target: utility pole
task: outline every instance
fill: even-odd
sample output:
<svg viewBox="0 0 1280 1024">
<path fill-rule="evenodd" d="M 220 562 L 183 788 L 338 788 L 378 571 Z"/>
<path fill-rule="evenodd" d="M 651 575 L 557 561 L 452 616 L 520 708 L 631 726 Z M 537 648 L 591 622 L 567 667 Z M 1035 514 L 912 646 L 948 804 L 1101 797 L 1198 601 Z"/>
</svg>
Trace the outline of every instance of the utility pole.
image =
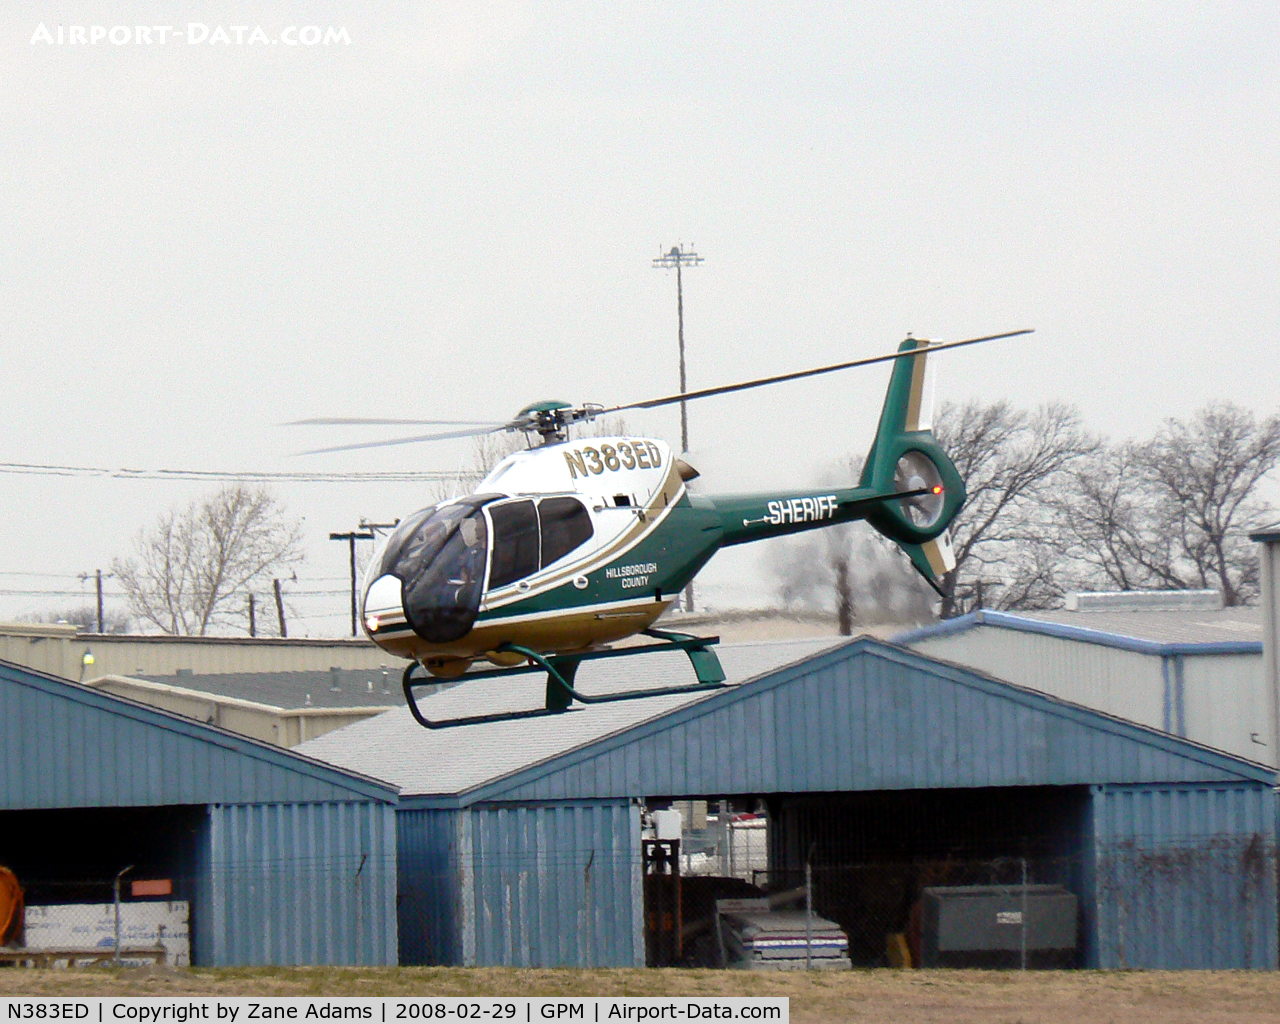
<svg viewBox="0 0 1280 1024">
<path fill-rule="evenodd" d="M 677 270 L 677 293 L 679 372 L 680 393 L 684 394 L 687 390 L 686 363 L 683 324 L 682 269 L 684 265 L 695 266 L 704 261 L 692 250 L 684 251 L 681 245 L 673 246 L 668 252 L 652 260 L 652 267 L 660 269 L 669 269 L 673 267 Z M 680 403 L 681 427 L 681 452 L 686 455 L 689 449 L 687 410 L 687 404 L 683 399 Z M 691 581 L 685 588 L 683 605 L 686 612 L 694 611 L 693 596 L 693 586 Z"/>
<path fill-rule="evenodd" d="M 275 600 L 279 623 L 279 630 L 281 638 L 287 638 L 287 632 L 284 608 L 282 596 L 281 583 L 280 579 L 273 579 L 273 585 Z"/>
<path fill-rule="evenodd" d="M 358 525 L 358 529 L 371 531 L 376 535 L 382 531 L 394 529 L 400 522 L 399 518 L 390 523 L 380 523 L 370 522 L 362 518 Z"/>
<path fill-rule="evenodd" d="M 354 531 L 345 533 L 330 533 L 330 540 L 341 541 L 347 541 L 349 545 L 351 592 L 351 628 L 353 637 L 358 637 L 358 617 L 357 576 L 355 546 L 356 540 L 374 540 L 376 535 L 372 532 L 365 532 Z"/>
<path fill-rule="evenodd" d="M 96 612 L 97 632 L 101 635 L 104 631 L 104 606 L 103 583 L 104 575 L 101 569 L 96 569 L 93 575 L 96 586 Z M 78 577 L 82 583 L 90 579 L 90 574 L 82 573 Z M 107 574 L 105 578 L 112 578 L 115 574 Z"/>
<path fill-rule="evenodd" d="M 255 596 L 251 591 L 248 595 L 248 610 L 249 636 L 252 638 L 256 637 L 256 613 Z"/>
</svg>

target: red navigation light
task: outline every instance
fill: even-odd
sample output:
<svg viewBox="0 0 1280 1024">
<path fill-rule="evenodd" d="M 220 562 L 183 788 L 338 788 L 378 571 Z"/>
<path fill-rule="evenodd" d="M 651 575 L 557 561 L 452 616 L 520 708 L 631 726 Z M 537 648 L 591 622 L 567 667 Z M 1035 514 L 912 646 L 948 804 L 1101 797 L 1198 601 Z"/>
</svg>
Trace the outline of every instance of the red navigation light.
<svg viewBox="0 0 1280 1024">
<path fill-rule="evenodd" d="M 944 489 L 942 485 L 938 484 L 932 488 L 932 492 L 934 495 L 938 495 L 942 494 Z"/>
</svg>

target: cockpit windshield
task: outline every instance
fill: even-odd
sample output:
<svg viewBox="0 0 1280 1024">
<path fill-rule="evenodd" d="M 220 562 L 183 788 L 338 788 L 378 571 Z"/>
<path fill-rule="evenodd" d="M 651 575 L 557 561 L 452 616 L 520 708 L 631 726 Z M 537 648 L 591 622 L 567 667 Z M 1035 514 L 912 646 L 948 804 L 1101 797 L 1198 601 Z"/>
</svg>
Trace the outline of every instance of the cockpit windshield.
<svg viewBox="0 0 1280 1024">
<path fill-rule="evenodd" d="M 477 615 L 482 594 L 488 544 L 487 527 L 481 507 L 496 496 L 479 496 L 425 510 L 403 521 L 389 540 L 378 575 L 393 575 L 401 580 L 403 605 L 407 620 L 416 633 L 432 643 L 446 643 L 460 638 L 469 631 Z"/>
</svg>

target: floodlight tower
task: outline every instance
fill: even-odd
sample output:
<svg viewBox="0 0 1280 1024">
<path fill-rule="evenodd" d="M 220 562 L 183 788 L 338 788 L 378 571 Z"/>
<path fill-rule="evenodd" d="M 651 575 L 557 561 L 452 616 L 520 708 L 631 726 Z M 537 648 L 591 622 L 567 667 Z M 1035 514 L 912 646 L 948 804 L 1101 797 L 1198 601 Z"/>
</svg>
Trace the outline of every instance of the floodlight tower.
<svg viewBox="0 0 1280 1024">
<path fill-rule="evenodd" d="M 685 350 L 683 326 L 682 267 L 686 265 L 693 266 L 702 263 L 703 259 L 692 250 L 686 251 L 678 245 L 653 260 L 651 265 L 655 268 L 666 269 L 676 268 L 677 273 L 679 369 L 680 393 L 687 391 Z M 687 453 L 689 449 L 686 402 L 680 402 L 681 425 L 681 453 Z"/>
<path fill-rule="evenodd" d="M 679 379 L 681 395 L 687 391 L 686 364 L 683 325 L 682 269 L 684 265 L 695 266 L 704 261 L 692 248 L 686 252 L 681 245 L 677 245 L 652 261 L 652 267 L 660 269 L 670 269 L 674 267 L 677 271 L 678 346 L 679 352 Z M 681 431 L 681 453 L 687 455 L 689 448 L 687 410 L 687 404 L 683 399 L 680 403 Z M 692 581 L 686 586 L 683 603 L 684 611 L 693 612 L 693 587 Z"/>
</svg>

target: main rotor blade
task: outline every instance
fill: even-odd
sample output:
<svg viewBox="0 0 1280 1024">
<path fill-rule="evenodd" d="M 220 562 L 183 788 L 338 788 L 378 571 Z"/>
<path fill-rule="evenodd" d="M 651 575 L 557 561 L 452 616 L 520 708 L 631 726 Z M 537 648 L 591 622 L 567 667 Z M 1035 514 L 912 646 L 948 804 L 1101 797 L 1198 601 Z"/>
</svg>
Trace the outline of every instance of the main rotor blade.
<svg viewBox="0 0 1280 1024">
<path fill-rule="evenodd" d="M 513 424 L 499 424 L 492 427 L 467 429 L 393 439 L 350 444 L 305 451 L 297 454 L 302 455 L 313 455 L 408 444 L 420 442 L 467 437 L 499 432 L 515 425 Z"/>
<path fill-rule="evenodd" d="M 897 359 L 919 354 L 918 349 L 914 351 L 898 352 L 844 362 L 827 366 L 722 386 L 702 389 L 603 409 L 601 415 L 631 409 L 648 409 L 690 400 L 739 391 Z M 924 350 L 931 354 L 941 350 L 962 347 L 988 341 L 1019 336 L 1032 333 L 1034 329 L 1025 329 L 1016 331 L 927 346 Z"/>
<path fill-rule="evenodd" d="M 282 426 L 379 425 L 425 425 L 448 426 L 497 426 L 502 425 L 496 421 L 421 419 L 324 417 L 285 422 Z"/>
</svg>

